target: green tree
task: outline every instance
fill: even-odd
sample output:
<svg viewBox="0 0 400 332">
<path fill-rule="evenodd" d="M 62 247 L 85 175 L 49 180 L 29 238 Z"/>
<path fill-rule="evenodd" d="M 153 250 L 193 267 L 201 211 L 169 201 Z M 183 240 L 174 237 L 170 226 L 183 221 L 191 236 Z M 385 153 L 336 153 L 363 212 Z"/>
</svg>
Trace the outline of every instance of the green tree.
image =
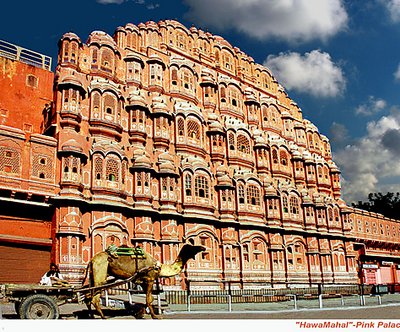
<svg viewBox="0 0 400 332">
<path fill-rule="evenodd" d="M 400 219 L 400 192 L 395 193 L 389 192 L 387 194 L 383 194 L 379 192 L 380 193 L 370 193 L 368 196 L 368 202 L 364 202 L 360 201 L 352 204 L 353 207 L 358 208 L 365 210 L 382 214 L 386 217 L 396 219 Z"/>
</svg>

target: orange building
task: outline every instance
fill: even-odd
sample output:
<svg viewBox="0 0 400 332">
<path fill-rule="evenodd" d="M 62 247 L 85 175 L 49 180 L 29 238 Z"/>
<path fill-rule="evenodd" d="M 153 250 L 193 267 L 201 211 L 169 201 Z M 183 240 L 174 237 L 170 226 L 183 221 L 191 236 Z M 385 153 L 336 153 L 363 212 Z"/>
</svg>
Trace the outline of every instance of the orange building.
<svg viewBox="0 0 400 332">
<path fill-rule="evenodd" d="M 57 142 L 55 138 L 43 135 L 43 111 L 51 108 L 53 97 L 53 89 L 54 75 L 50 70 L 51 62 L 50 58 L 20 47 L 1 41 L 0 46 L 0 205 L 0 282 L 38 282 L 41 276 L 48 268 L 51 257 L 55 223 L 53 221 L 55 211 L 48 199 L 58 193 L 58 185 L 56 181 L 56 171 L 57 159 L 56 154 Z"/>
<path fill-rule="evenodd" d="M 53 247 L 54 259 L 71 282 L 80 283 L 87 263 L 94 254 L 112 244 L 140 245 L 163 263 L 175 259 L 182 243 L 188 241 L 207 246 L 207 251 L 190 262 L 185 273 L 165 282 L 168 289 L 181 289 L 187 280 L 200 287 L 219 287 L 218 283 L 230 281 L 234 287 L 283 287 L 288 285 L 337 284 L 364 283 L 398 283 L 397 263 L 400 257 L 397 235 L 400 230 L 399 221 L 347 207 L 341 198 L 340 171 L 332 160 L 329 141 L 312 123 L 302 117 L 302 112 L 269 71 L 221 37 L 168 20 L 117 28 L 113 37 L 95 30 L 84 44 L 76 34 L 66 33 L 60 41 L 58 63 L 55 73 L 53 103 L 44 109 L 38 106 L 35 112 L 42 115 L 42 130 L 57 156 L 52 165 L 54 183 L 47 208 L 54 221 Z"/>
</svg>

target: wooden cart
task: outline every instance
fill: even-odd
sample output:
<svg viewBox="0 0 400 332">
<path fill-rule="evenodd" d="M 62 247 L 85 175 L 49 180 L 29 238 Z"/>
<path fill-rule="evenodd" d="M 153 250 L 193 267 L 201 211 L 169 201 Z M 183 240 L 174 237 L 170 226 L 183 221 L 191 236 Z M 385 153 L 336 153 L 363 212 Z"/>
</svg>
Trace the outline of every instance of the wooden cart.
<svg viewBox="0 0 400 332">
<path fill-rule="evenodd" d="M 58 319 L 60 314 L 59 306 L 68 303 L 76 303 L 83 304 L 86 296 L 94 291 L 111 289 L 111 288 L 135 281 L 136 275 L 124 280 L 119 280 L 96 287 L 90 287 L 86 286 L 80 287 L 62 287 L 46 286 L 34 284 L 0 284 L 0 295 L 8 301 L 15 303 L 15 310 L 21 319 Z"/>
</svg>

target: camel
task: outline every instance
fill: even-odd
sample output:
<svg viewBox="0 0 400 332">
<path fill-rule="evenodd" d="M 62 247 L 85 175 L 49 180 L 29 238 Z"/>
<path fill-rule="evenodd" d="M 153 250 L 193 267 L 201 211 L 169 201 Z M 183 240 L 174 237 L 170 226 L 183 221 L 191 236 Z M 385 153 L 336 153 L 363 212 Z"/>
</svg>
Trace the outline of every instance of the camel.
<svg viewBox="0 0 400 332">
<path fill-rule="evenodd" d="M 92 258 L 87 267 L 84 282 L 88 273 L 89 275 L 89 287 L 93 287 L 100 286 L 105 284 L 109 276 L 118 279 L 127 279 L 134 276 L 135 281 L 140 283 L 146 295 L 146 305 L 150 312 L 152 319 L 160 318 L 155 313 L 152 304 L 153 300 L 152 291 L 154 283 L 158 278 L 165 278 L 177 275 L 181 272 L 189 259 L 194 259 L 197 254 L 205 250 L 204 246 L 198 246 L 190 244 L 185 244 L 182 248 L 173 264 L 162 264 L 147 253 L 142 251 L 140 257 L 133 255 L 127 255 L 121 256 L 105 251 L 99 252 Z M 85 301 L 90 313 L 92 304 L 103 320 L 105 317 L 101 309 L 100 302 L 101 290 L 96 290 L 89 296 L 88 294 Z"/>
</svg>

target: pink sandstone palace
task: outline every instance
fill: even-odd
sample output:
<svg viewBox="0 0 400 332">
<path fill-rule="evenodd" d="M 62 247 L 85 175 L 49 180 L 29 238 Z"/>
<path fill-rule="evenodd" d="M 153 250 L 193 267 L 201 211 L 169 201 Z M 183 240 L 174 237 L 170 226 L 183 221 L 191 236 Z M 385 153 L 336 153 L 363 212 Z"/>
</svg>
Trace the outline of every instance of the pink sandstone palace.
<svg viewBox="0 0 400 332">
<path fill-rule="evenodd" d="M 377 214 L 351 208 L 341 199 L 340 171 L 332 160 L 329 141 L 312 123 L 302 117 L 302 111 L 288 95 L 269 70 L 219 36 L 167 20 L 117 28 L 113 37 L 101 31 L 92 31 L 85 44 L 75 33 L 66 33 L 59 42 L 58 64 L 53 74 L 50 58 L 5 42 L 0 44 L 0 282 L 37 282 L 52 260 L 57 263 L 65 277 L 72 283 L 81 283 L 88 262 L 94 254 L 112 244 L 142 247 L 163 263 L 174 260 L 183 242 L 205 245 L 208 250 L 189 263 L 184 274 L 166 281 L 164 288 L 178 290 L 184 288 L 186 279 L 199 287 L 214 287 L 220 282 L 229 281 L 237 287 L 279 287 L 322 284 L 392 284 L 400 282 L 400 222 Z"/>
</svg>

